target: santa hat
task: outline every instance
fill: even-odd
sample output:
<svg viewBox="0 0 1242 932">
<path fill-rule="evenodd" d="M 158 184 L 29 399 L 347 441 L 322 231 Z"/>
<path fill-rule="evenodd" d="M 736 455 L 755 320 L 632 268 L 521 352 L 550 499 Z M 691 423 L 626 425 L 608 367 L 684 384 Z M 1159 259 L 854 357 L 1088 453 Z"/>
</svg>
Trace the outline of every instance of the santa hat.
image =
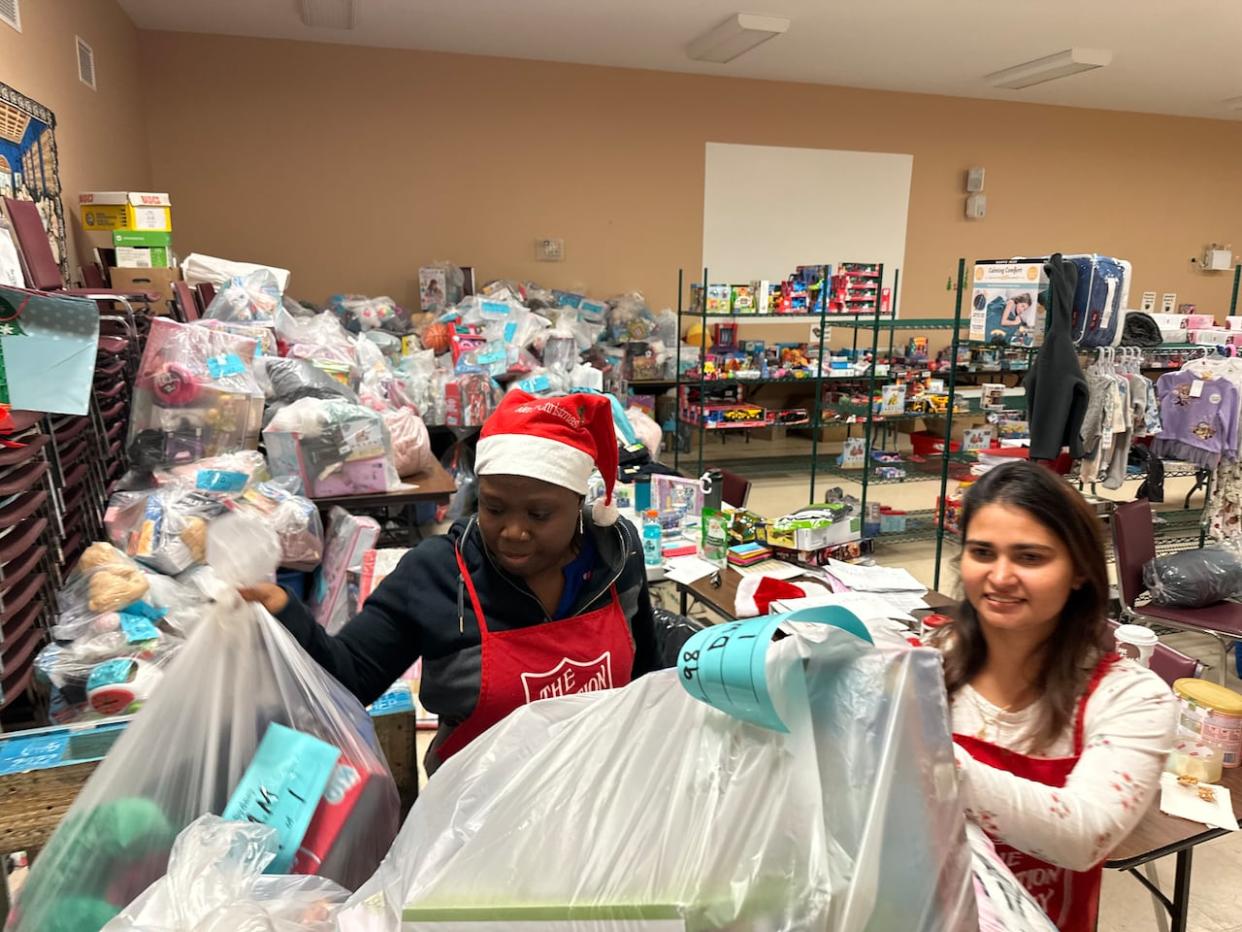
<svg viewBox="0 0 1242 932">
<path fill-rule="evenodd" d="M 746 575 L 739 581 L 735 601 L 735 614 L 739 617 L 751 617 L 769 614 L 771 602 L 786 599 L 801 598 L 809 594 L 805 589 L 788 581 L 765 575 L 760 576 Z"/>
<path fill-rule="evenodd" d="M 483 425 L 477 447 L 475 470 L 477 475 L 515 475 L 542 480 L 585 496 L 592 471 L 597 467 L 603 478 L 606 496 L 592 506 L 592 518 L 596 524 L 608 526 L 615 523 L 620 515 L 613 503 L 613 491 L 618 473 L 618 449 L 610 400 L 607 396 L 583 393 L 549 398 L 536 397 L 520 390 L 512 390 L 506 394 L 500 404 Z"/>
</svg>

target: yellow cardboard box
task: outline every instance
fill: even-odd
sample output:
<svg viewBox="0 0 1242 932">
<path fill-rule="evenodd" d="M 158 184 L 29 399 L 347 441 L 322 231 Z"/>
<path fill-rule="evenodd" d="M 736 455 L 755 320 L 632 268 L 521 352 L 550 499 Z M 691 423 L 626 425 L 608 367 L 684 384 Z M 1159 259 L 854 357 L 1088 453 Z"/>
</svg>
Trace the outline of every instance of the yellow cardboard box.
<svg viewBox="0 0 1242 932">
<path fill-rule="evenodd" d="M 128 192 L 86 192 L 79 195 L 79 206 L 81 221 L 85 230 L 106 232 L 119 229 L 140 231 L 171 232 L 171 202 L 167 193 Z"/>
</svg>

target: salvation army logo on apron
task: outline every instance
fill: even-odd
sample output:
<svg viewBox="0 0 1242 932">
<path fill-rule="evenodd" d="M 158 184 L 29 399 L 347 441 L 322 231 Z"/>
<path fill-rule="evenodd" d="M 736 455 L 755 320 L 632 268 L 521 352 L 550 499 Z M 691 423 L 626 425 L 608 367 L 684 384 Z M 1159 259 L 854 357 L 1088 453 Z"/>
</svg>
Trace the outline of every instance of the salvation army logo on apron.
<svg viewBox="0 0 1242 932">
<path fill-rule="evenodd" d="M 521 673 L 521 679 L 527 703 L 550 698 L 609 689 L 613 687 L 611 651 L 606 651 L 596 659 L 588 662 L 578 662 L 565 657 L 552 669 L 542 673 Z"/>
</svg>

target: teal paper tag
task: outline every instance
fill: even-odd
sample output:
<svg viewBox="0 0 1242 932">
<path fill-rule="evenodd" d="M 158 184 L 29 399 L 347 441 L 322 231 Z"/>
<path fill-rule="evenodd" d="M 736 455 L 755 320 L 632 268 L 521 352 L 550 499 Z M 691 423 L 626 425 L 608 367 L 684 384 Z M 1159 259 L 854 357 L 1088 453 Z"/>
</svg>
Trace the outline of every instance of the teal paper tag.
<svg viewBox="0 0 1242 932">
<path fill-rule="evenodd" d="M 505 325 L 503 332 L 503 338 L 505 342 L 512 342 L 516 336 L 517 328 L 517 323 L 511 321 Z"/>
<path fill-rule="evenodd" d="M 244 491 L 248 477 L 244 472 L 209 469 L 199 469 L 196 475 L 196 489 L 204 491 L 230 493 Z"/>
<path fill-rule="evenodd" d="M 167 615 L 167 609 L 160 608 L 156 608 L 143 601 L 136 601 L 121 609 L 119 613 L 147 619 L 153 621 L 157 621 L 163 618 Z"/>
<path fill-rule="evenodd" d="M 824 606 L 705 628 L 692 636 L 682 648 L 678 662 L 682 684 L 692 696 L 737 718 L 779 732 L 788 733 L 788 729 L 775 707 L 767 680 L 766 656 L 774 634 L 781 623 L 794 622 L 826 624 L 841 628 L 867 642 L 872 642 L 869 632 L 854 614 L 838 606 Z"/>
<path fill-rule="evenodd" d="M 122 612 L 120 616 L 121 628 L 128 643 L 134 644 L 159 639 L 160 632 L 153 622 L 147 618 Z"/>
<path fill-rule="evenodd" d="M 246 370 L 245 365 L 237 354 L 229 353 L 207 358 L 207 363 L 209 375 L 214 381 L 228 376 L 243 375 Z"/>
<path fill-rule="evenodd" d="M 550 390 L 550 381 L 544 373 L 519 381 L 517 385 L 519 389 L 528 393 L 534 394 Z"/>
<path fill-rule="evenodd" d="M 119 658 L 104 662 L 94 667 L 88 676 L 87 687 L 88 693 L 104 686 L 123 684 L 129 681 L 136 667 L 135 661 L 128 658 Z"/>
<path fill-rule="evenodd" d="M 273 723 L 268 728 L 251 762 L 222 814 L 225 820 L 242 820 L 263 824 L 275 829 L 278 835 L 277 855 L 265 872 L 269 874 L 289 874 L 295 855 L 326 788 L 340 755 L 339 749 L 313 736 Z"/>
<path fill-rule="evenodd" d="M 477 353 L 475 363 L 481 366 L 493 365 L 497 363 L 505 362 L 507 358 L 507 353 L 503 348 Z"/>
<path fill-rule="evenodd" d="M 488 301 L 482 301 L 481 310 L 485 316 L 500 317 L 506 317 L 510 315 L 510 308 L 508 304 L 504 302 Z"/>
</svg>

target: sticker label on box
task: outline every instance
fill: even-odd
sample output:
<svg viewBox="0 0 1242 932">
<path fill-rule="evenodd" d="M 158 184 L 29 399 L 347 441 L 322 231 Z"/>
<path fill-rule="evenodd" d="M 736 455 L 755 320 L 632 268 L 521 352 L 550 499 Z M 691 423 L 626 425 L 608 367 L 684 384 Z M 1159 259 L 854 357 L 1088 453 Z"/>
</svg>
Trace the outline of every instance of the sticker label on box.
<svg viewBox="0 0 1242 932">
<path fill-rule="evenodd" d="M 207 358 L 207 363 L 209 375 L 215 381 L 226 377 L 245 374 L 245 366 L 240 357 L 234 353 L 229 353 Z"/>
</svg>

